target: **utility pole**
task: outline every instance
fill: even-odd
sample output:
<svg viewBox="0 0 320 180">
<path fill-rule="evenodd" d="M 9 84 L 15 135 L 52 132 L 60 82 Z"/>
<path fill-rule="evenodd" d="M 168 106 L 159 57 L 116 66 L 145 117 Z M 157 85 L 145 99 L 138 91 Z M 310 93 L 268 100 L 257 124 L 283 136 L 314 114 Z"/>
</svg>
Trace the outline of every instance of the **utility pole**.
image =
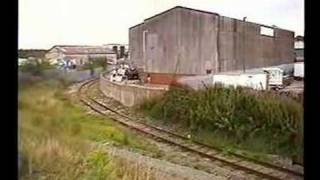
<svg viewBox="0 0 320 180">
<path fill-rule="evenodd" d="M 246 55 L 245 50 L 246 50 L 245 45 L 245 41 L 246 35 L 245 37 L 246 33 L 246 22 L 245 22 L 247 17 L 244 17 L 243 20 L 243 44 L 242 42 L 243 46 L 243 53 L 242 58 L 243 68 L 243 72 L 245 72 L 245 58 L 246 56 L 245 53 Z"/>
</svg>

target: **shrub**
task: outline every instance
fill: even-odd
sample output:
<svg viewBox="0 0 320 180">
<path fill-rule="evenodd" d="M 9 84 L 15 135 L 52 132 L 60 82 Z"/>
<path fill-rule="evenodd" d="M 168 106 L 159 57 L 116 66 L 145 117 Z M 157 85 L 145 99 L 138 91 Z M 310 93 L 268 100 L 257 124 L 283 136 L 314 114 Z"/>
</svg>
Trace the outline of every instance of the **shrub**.
<svg viewBox="0 0 320 180">
<path fill-rule="evenodd" d="M 32 74 L 33 75 L 41 75 L 44 70 L 56 68 L 47 61 L 43 60 L 33 59 L 35 60 L 29 60 L 18 68 L 22 72 L 28 72 Z"/>
<path fill-rule="evenodd" d="M 302 147 L 303 117 L 303 106 L 298 102 L 289 98 L 274 94 L 268 91 L 255 91 L 244 88 L 224 88 L 216 86 L 203 90 L 196 91 L 184 88 L 172 88 L 162 97 L 145 101 L 139 108 L 155 119 L 159 119 L 167 122 L 180 123 L 195 133 L 205 130 L 214 132 L 217 131 L 224 133 L 240 142 L 252 137 L 265 136 L 266 139 L 279 147 L 284 144 L 285 148 L 296 149 L 297 146 Z M 291 137 L 298 137 L 298 141 Z"/>
<path fill-rule="evenodd" d="M 83 70 L 87 70 L 88 69 L 92 70 L 96 68 L 101 67 L 104 69 L 102 70 L 106 70 L 107 68 L 107 59 L 103 57 L 99 58 L 89 57 L 89 59 L 88 63 L 85 63 L 81 69 Z"/>
</svg>

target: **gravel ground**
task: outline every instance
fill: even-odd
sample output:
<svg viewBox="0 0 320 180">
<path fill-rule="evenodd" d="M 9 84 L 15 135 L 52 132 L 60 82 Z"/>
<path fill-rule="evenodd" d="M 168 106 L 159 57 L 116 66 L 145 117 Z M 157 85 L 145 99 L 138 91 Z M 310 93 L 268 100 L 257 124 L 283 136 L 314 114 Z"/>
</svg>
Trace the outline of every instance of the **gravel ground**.
<svg viewBox="0 0 320 180">
<path fill-rule="evenodd" d="M 189 179 L 205 180 L 210 179 L 223 180 L 228 178 L 217 175 L 211 174 L 198 170 L 192 168 L 179 165 L 166 161 L 148 157 L 140 154 L 123 149 L 115 148 L 113 147 L 108 149 L 108 153 L 113 157 L 117 157 L 118 158 L 123 159 L 134 166 L 140 169 L 148 169 L 152 175 L 153 174 L 155 178 L 161 180 L 168 179 L 172 180 Z"/>
</svg>

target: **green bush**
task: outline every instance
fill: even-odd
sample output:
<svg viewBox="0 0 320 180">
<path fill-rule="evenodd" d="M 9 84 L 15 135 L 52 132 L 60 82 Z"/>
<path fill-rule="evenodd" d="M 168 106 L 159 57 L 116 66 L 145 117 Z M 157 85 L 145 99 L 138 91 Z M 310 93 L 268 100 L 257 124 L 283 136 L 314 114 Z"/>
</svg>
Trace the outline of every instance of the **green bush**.
<svg viewBox="0 0 320 180">
<path fill-rule="evenodd" d="M 221 132 L 234 139 L 238 142 L 242 142 L 249 138 L 264 136 L 270 142 L 281 148 L 280 146 L 287 146 L 282 148 L 296 149 L 297 146 L 302 147 L 303 121 L 303 106 L 298 102 L 292 99 L 271 93 L 267 91 L 255 91 L 243 88 L 229 88 L 216 87 L 198 91 L 184 88 L 173 88 L 166 93 L 163 97 L 145 101 L 139 108 L 155 119 L 159 119 L 168 122 L 182 124 L 195 134 L 201 131 Z"/>
<path fill-rule="evenodd" d="M 106 70 L 107 66 L 107 59 L 105 58 L 96 58 L 94 61 L 96 65 L 97 63 L 98 68 L 99 66 L 103 68 L 103 70 Z"/>
<path fill-rule="evenodd" d="M 91 70 L 95 68 L 102 67 L 104 71 L 105 69 L 106 71 L 107 65 L 107 59 L 103 57 L 99 58 L 95 58 L 91 57 L 89 58 L 89 62 L 84 64 L 82 68 L 80 68 L 84 70 L 88 69 L 92 69 Z"/>
<path fill-rule="evenodd" d="M 40 60 L 34 59 L 36 60 L 27 60 L 29 61 L 23 64 L 24 65 L 19 66 L 19 70 L 22 72 L 28 72 L 32 74 L 33 75 L 41 75 L 44 70 L 56 68 L 47 61 Z"/>
</svg>

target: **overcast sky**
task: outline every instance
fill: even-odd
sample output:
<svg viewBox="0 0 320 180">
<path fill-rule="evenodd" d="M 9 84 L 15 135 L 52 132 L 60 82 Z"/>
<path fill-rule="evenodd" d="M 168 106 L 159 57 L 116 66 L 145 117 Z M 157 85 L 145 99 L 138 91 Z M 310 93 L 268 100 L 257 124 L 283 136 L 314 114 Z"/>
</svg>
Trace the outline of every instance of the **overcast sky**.
<svg viewBox="0 0 320 180">
<path fill-rule="evenodd" d="M 247 21 L 255 22 L 267 25 L 275 25 L 282 28 L 294 31 L 296 35 L 304 35 L 304 0 L 19 0 L 19 48 L 42 48 L 46 49 L 58 44 L 85 45 L 98 45 L 110 43 L 128 43 L 128 28 L 142 22 L 144 19 L 178 5 L 203 10 L 215 12 L 221 15 L 239 19 L 247 15 Z"/>
</svg>

